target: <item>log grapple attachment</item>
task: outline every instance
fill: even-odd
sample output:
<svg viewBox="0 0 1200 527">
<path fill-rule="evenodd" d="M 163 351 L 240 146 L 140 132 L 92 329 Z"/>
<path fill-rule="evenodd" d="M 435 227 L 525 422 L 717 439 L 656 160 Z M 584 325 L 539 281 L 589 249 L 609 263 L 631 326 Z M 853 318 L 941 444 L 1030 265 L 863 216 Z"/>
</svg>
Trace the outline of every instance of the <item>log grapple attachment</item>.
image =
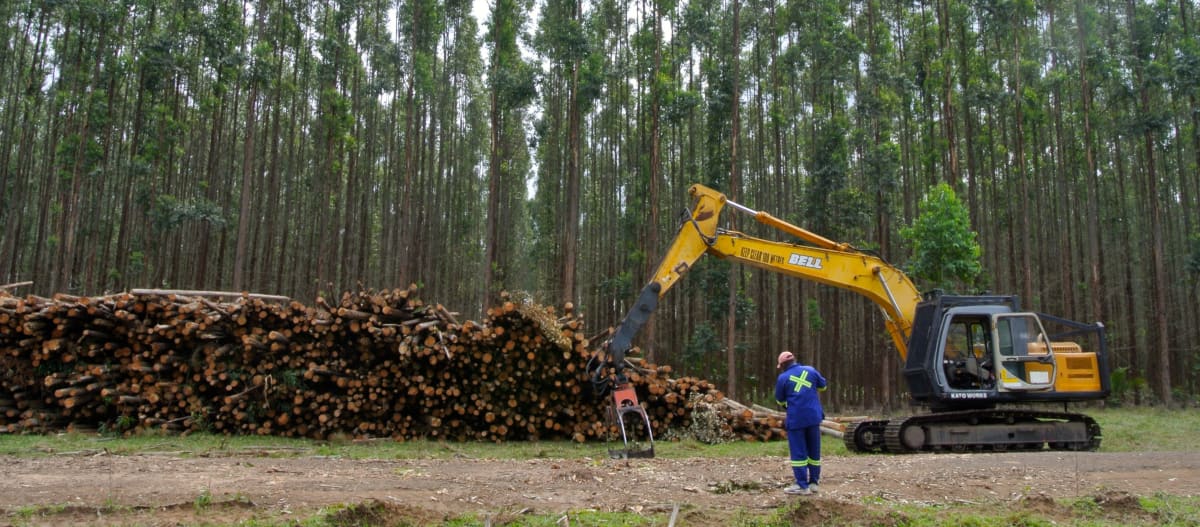
<svg viewBox="0 0 1200 527">
<path fill-rule="evenodd" d="M 654 440 L 650 420 L 644 408 L 639 404 L 635 390 L 630 384 L 624 383 L 612 391 L 608 415 L 609 421 L 609 445 L 615 444 L 616 439 L 614 435 L 618 434 L 622 444 L 620 448 L 609 448 L 609 454 L 612 459 L 654 458 Z"/>
</svg>

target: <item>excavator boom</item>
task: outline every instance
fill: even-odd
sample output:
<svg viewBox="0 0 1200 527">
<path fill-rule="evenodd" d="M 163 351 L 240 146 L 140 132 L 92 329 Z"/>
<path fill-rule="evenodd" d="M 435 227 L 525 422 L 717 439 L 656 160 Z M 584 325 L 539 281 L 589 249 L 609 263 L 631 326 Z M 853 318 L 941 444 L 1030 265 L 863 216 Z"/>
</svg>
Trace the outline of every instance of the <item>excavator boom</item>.
<svg viewBox="0 0 1200 527">
<path fill-rule="evenodd" d="M 688 190 L 695 203 L 651 279 L 639 295 L 634 306 L 618 326 L 606 349 L 619 369 L 625 353 L 632 347 L 632 340 L 648 319 L 658 302 L 701 257 L 706 254 L 856 292 L 873 301 L 883 312 L 888 330 L 902 360 L 907 357 L 907 343 L 911 330 L 911 321 L 921 294 L 905 274 L 879 257 L 856 249 L 849 244 L 836 242 L 771 215 L 728 200 L 724 194 L 703 185 L 695 184 Z M 758 222 L 793 236 L 797 243 L 761 239 L 738 232 L 720 229 L 717 224 L 722 211 L 727 206 L 752 216 Z"/>
</svg>

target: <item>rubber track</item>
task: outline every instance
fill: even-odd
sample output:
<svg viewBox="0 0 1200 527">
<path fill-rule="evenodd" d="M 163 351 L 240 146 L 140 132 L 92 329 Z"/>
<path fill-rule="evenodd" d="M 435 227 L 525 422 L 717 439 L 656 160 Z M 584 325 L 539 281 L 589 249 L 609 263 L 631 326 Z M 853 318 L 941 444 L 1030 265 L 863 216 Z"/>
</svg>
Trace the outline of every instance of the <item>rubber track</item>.
<svg viewBox="0 0 1200 527">
<path fill-rule="evenodd" d="M 884 435 L 885 451 L 891 453 L 909 453 L 924 451 L 981 452 L 1030 449 L 1028 442 L 1020 441 L 1008 444 L 985 444 L 965 443 L 960 445 L 940 446 L 936 449 L 924 446 L 919 449 L 910 449 L 904 446 L 900 439 L 904 428 L 915 425 L 926 426 L 952 425 L 957 426 L 970 426 L 971 420 L 995 424 L 1012 419 L 1014 428 L 1032 420 L 1038 421 L 1048 419 L 1059 421 L 1082 422 L 1086 424 L 1088 439 L 1087 444 L 1081 444 L 1050 440 L 1033 448 L 1038 451 L 1048 445 L 1051 450 L 1095 450 L 1100 446 L 1101 432 L 1099 425 L 1089 416 L 1074 413 L 1027 410 L 991 409 L 939 413 L 919 415 L 889 420 Z"/>
</svg>

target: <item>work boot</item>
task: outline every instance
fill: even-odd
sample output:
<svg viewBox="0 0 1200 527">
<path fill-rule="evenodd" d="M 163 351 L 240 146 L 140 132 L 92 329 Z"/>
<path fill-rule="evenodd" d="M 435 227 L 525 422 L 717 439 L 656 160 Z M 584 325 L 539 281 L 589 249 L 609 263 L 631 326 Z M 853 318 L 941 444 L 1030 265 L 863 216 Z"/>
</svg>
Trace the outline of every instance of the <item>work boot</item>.
<svg viewBox="0 0 1200 527">
<path fill-rule="evenodd" d="M 799 486 L 798 484 L 794 484 L 784 489 L 784 494 L 795 495 L 808 495 L 813 493 L 809 488 Z"/>
</svg>

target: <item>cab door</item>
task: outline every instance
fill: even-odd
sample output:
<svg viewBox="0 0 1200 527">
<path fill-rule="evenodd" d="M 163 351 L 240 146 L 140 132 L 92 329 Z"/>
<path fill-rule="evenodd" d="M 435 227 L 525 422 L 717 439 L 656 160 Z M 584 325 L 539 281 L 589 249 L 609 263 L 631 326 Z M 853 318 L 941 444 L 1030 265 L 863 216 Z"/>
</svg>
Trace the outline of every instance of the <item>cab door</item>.
<svg viewBox="0 0 1200 527">
<path fill-rule="evenodd" d="M 1052 347 L 1039 318 L 1032 313 L 993 314 L 992 320 L 995 360 L 999 389 L 1003 391 L 1032 391 L 1053 389 L 1056 373 L 1056 366 Z"/>
</svg>

